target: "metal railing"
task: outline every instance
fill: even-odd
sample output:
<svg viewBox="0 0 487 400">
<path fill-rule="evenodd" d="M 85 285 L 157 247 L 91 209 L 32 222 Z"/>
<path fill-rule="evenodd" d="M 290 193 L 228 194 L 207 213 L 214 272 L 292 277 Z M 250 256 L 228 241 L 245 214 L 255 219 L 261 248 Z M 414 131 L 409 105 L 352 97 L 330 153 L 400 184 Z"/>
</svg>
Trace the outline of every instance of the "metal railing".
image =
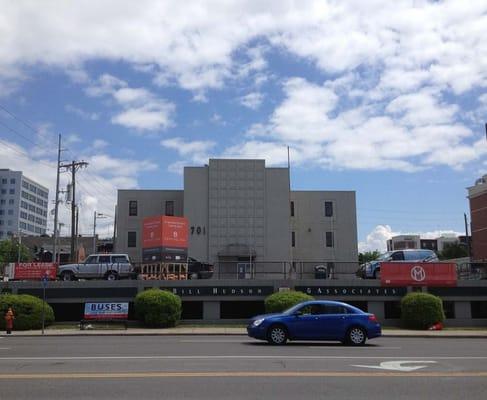
<svg viewBox="0 0 487 400">
<path fill-rule="evenodd" d="M 291 262 L 270 262 L 259 261 L 251 263 L 245 262 L 217 262 L 214 266 L 214 274 L 213 278 L 220 279 L 288 279 L 292 280 L 313 279 L 357 279 L 356 272 L 359 267 L 358 262 L 317 261 L 313 262 L 305 262 L 301 261 Z"/>
<path fill-rule="evenodd" d="M 478 280 L 487 279 L 487 262 L 469 262 L 465 263 L 457 264 L 457 274 L 459 280 Z"/>
</svg>

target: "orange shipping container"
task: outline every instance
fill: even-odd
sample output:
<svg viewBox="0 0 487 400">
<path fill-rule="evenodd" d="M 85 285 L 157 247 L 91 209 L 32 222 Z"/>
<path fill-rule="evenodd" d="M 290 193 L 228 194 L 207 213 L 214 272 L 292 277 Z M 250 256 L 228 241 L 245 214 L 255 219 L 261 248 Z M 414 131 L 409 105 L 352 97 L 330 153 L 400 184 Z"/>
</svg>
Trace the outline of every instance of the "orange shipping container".
<svg viewBox="0 0 487 400">
<path fill-rule="evenodd" d="M 143 238 L 142 249 L 162 247 L 167 247 L 188 248 L 188 220 L 183 217 L 159 216 L 145 218 L 143 221 Z"/>
</svg>

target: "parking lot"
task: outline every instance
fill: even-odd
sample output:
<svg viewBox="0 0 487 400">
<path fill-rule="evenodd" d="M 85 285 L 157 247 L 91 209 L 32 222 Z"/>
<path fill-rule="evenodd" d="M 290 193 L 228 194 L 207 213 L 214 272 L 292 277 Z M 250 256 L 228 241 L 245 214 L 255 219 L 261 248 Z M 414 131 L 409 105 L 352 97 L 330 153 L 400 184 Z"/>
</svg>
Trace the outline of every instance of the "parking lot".
<svg viewBox="0 0 487 400">
<path fill-rule="evenodd" d="M 1 398 L 30 399 L 179 399 L 230 398 L 235 399 L 290 398 L 339 398 L 408 399 L 412 398 L 455 399 L 463 397 L 471 399 L 484 399 L 487 386 L 487 344 L 484 339 L 452 338 L 379 338 L 362 347 L 347 347 L 331 342 L 292 342 L 285 346 L 273 346 L 241 336 L 221 336 L 186 335 L 182 336 L 160 336 L 18 337 L 0 337 L 0 384 L 2 388 Z"/>
</svg>

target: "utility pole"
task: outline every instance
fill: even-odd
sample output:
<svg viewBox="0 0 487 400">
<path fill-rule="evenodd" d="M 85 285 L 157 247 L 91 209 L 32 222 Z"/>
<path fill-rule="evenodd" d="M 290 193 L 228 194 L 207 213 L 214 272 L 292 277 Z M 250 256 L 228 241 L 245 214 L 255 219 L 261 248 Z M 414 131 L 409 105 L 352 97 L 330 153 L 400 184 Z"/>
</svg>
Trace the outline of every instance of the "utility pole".
<svg viewBox="0 0 487 400">
<path fill-rule="evenodd" d="M 60 168 L 61 146 L 61 136 L 59 133 L 58 146 L 58 153 L 56 175 L 56 187 L 55 202 L 54 225 L 54 232 L 53 255 L 53 261 L 58 262 L 57 252 L 58 232 L 58 217 L 59 195 L 60 173 Z"/>
<path fill-rule="evenodd" d="M 87 167 L 88 163 L 84 161 L 74 161 L 73 159 L 72 163 L 60 165 L 60 168 L 65 168 L 68 172 L 70 169 L 72 176 L 72 188 L 71 211 L 71 242 L 70 257 L 72 262 L 75 262 L 75 250 L 76 228 L 76 199 L 75 195 L 76 191 L 76 173 L 79 168 Z"/>
</svg>

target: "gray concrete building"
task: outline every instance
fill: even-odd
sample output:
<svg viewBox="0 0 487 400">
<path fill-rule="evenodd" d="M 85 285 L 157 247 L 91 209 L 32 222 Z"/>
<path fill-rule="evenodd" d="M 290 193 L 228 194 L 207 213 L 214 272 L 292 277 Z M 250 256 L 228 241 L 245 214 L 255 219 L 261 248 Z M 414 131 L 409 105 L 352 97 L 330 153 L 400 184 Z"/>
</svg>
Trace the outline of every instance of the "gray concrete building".
<svg viewBox="0 0 487 400">
<path fill-rule="evenodd" d="M 47 226 L 48 196 L 48 189 L 34 181 L 24 176 L 21 171 L 13 171 L 9 169 L 0 169 L 0 240 L 6 239 L 14 235 L 40 235 L 45 234 Z"/>
<path fill-rule="evenodd" d="M 143 218 L 156 215 L 186 216 L 189 221 L 189 257 L 216 264 L 215 273 L 233 278 L 236 273 L 236 264 L 247 264 L 245 272 L 248 277 L 263 274 L 292 274 L 313 273 L 314 266 L 323 264 L 334 267 L 344 273 L 353 273 L 357 266 L 357 236 L 355 191 L 290 191 L 289 168 L 267 168 L 264 160 L 242 160 L 210 159 L 208 165 L 201 167 L 185 167 L 184 172 L 184 190 L 119 190 L 118 196 L 115 252 L 127 253 L 136 261 L 141 261 L 141 228 Z"/>
</svg>

